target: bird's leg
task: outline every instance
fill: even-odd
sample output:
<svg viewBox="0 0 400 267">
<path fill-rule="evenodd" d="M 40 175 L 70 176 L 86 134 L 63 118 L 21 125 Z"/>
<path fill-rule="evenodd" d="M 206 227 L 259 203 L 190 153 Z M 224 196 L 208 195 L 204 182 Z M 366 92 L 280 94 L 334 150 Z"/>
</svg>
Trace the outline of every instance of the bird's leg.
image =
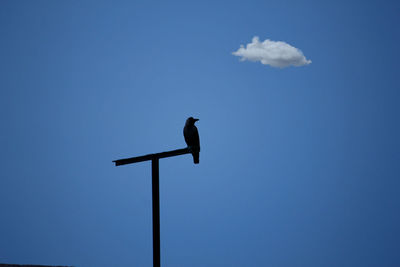
<svg viewBox="0 0 400 267">
<path fill-rule="evenodd" d="M 201 149 L 197 146 L 188 146 L 188 149 L 190 153 L 199 152 L 200 150 Z"/>
</svg>

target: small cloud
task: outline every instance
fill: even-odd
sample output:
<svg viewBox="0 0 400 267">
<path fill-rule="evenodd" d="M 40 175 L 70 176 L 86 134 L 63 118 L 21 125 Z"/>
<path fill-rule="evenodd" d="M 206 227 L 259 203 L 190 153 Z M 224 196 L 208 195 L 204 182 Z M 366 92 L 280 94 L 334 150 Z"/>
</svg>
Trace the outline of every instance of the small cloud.
<svg viewBox="0 0 400 267">
<path fill-rule="evenodd" d="M 252 42 L 246 45 L 246 48 L 242 45 L 237 51 L 232 53 L 233 55 L 241 57 L 241 61 L 247 60 L 252 61 L 259 61 L 263 64 L 281 68 L 287 67 L 291 65 L 296 66 L 301 66 L 310 64 L 312 60 L 307 60 L 303 54 L 299 49 L 292 46 L 284 42 L 280 41 L 272 41 L 268 39 L 262 42 L 259 41 L 259 37 L 255 36 L 252 40 Z"/>
</svg>

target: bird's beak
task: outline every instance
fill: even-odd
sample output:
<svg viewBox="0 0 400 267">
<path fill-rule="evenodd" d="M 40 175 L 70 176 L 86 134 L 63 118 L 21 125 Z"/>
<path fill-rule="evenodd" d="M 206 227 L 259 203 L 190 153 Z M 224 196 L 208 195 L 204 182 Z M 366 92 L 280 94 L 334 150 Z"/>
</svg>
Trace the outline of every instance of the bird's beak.
<svg viewBox="0 0 400 267">
<path fill-rule="evenodd" d="M 196 118 L 194 120 L 195 122 L 200 120 Z"/>
</svg>

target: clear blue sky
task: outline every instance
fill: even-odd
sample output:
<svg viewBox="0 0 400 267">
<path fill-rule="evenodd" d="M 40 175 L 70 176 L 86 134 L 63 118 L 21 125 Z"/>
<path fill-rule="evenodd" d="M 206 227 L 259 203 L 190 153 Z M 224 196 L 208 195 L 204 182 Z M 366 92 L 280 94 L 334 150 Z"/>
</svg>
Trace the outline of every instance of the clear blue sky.
<svg viewBox="0 0 400 267">
<path fill-rule="evenodd" d="M 152 266 L 151 189 L 151 168 L 149 162 L 115 168 L 111 160 L 185 147 L 182 131 L 186 117 L 197 116 L 202 148 L 199 165 L 194 165 L 190 155 L 160 160 L 161 248 L 162 266 L 229 267 L 271 266 L 276 267 L 309 267 L 400 266 L 400 168 L 399 83 L 400 5 L 397 1 L 279 1 L 0 1 L 0 136 L 0 262 L 85 266 Z M 301 67 L 275 68 L 255 62 L 241 61 L 231 54 L 243 44 L 249 43 L 254 36 L 284 42 L 300 49 L 312 63 Z"/>
</svg>

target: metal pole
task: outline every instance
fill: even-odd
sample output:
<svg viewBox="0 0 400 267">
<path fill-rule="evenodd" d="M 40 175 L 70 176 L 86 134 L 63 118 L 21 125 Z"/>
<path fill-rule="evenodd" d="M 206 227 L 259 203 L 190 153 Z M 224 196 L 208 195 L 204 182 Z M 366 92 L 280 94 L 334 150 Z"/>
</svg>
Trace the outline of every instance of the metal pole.
<svg viewBox="0 0 400 267">
<path fill-rule="evenodd" d="M 160 267 L 160 222 L 159 199 L 159 158 L 152 158 L 152 193 L 153 227 L 153 267 Z"/>
<path fill-rule="evenodd" d="M 152 205 L 153 227 L 153 267 L 160 267 L 160 226 L 159 195 L 159 159 L 164 158 L 182 155 L 192 153 L 188 146 L 187 148 L 178 149 L 159 153 L 149 154 L 137 157 L 126 158 L 122 159 L 114 160 L 115 166 L 125 165 L 128 164 L 152 160 Z"/>
</svg>

